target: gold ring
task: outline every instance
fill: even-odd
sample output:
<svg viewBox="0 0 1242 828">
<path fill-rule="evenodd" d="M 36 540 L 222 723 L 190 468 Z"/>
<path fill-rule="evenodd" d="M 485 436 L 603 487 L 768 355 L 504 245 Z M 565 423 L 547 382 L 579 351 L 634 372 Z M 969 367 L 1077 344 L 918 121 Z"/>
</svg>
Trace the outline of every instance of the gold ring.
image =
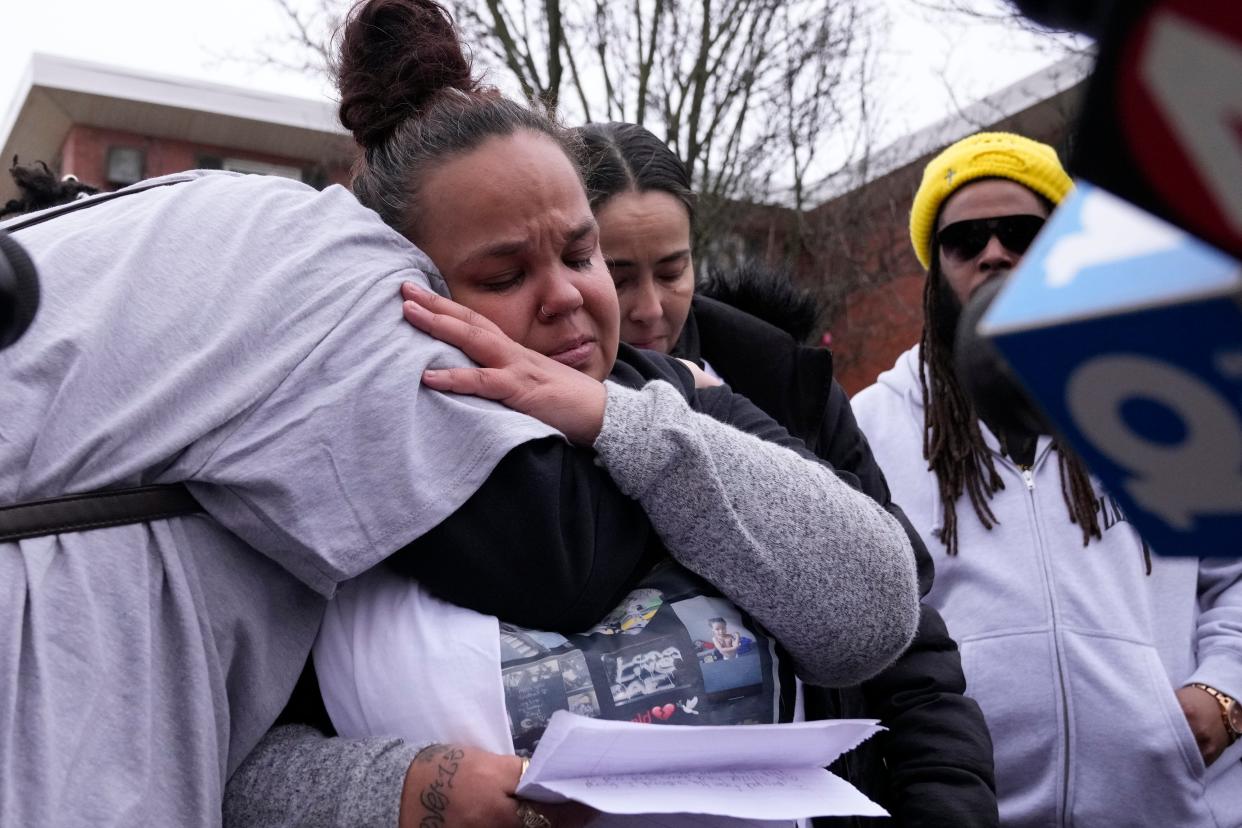
<svg viewBox="0 0 1242 828">
<path fill-rule="evenodd" d="M 523 757 L 521 761 L 521 768 L 519 776 L 519 781 L 522 779 L 529 768 L 530 764 L 529 758 Z"/>
<path fill-rule="evenodd" d="M 540 813 L 528 802 L 521 802 L 517 808 L 517 814 L 523 828 L 552 828 L 552 822 L 547 816 Z"/>
</svg>

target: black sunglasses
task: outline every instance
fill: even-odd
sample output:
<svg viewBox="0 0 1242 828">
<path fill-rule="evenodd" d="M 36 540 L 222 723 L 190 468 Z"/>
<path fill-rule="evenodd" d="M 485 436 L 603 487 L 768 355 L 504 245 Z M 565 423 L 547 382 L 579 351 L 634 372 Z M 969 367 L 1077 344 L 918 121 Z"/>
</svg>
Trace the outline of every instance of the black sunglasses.
<svg viewBox="0 0 1242 828">
<path fill-rule="evenodd" d="M 940 230 L 937 237 L 941 249 L 948 256 L 959 261 L 969 261 L 980 254 L 993 236 L 997 237 L 1005 248 L 1016 254 L 1024 254 L 1044 224 L 1046 219 L 1033 215 L 1010 215 L 997 217 L 966 220 L 953 223 Z"/>
</svg>

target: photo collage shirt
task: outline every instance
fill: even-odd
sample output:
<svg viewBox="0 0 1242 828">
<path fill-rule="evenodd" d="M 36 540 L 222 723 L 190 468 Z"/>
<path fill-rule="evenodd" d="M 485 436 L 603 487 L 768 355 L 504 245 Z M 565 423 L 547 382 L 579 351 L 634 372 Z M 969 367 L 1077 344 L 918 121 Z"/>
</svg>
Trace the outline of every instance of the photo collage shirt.
<svg viewBox="0 0 1242 828">
<path fill-rule="evenodd" d="M 794 683 L 790 661 L 756 622 L 705 581 L 669 560 L 655 567 L 600 624 L 584 633 L 566 636 L 500 623 L 502 682 L 514 747 L 519 755 L 530 756 L 554 712 L 563 709 L 585 716 L 657 724 L 700 725 L 733 725 L 790 721 Z"/>
</svg>

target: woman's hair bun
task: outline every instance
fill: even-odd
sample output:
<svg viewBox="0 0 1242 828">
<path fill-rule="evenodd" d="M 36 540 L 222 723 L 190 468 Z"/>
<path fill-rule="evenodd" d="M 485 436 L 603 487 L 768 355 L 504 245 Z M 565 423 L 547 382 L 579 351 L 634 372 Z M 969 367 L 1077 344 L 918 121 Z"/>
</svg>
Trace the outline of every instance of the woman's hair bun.
<svg viewBox="0 0 1242 828">
<path fill-rule="evenodd" d="M 366 150 L 380 146 L 405 119 L 419 115 L 436 95 L 447 89 L 474 91 L 476 82 L 449 12 L 436 0 L 362 0 L 350 11 L 342 29 L 336 75 L 341 99 L 339 115 L 342 124 L 353 133 L 356 141 Z"/>
</svg>

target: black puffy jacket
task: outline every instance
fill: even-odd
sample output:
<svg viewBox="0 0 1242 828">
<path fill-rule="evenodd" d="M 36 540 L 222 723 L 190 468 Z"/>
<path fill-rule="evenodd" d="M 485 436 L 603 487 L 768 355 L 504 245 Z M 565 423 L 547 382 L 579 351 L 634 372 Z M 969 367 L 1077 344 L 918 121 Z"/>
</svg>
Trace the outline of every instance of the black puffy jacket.
<svg viewBox="0 0 1242 828">
<path fill-rule="evenodd" d="M 963 695 L 965 683 L 957 648 L 937 610 L 923 604 L 917 636 L 906 653 L 885 671 L 861 686 L 843 689 L 805 688 L 807 718 L 878 718 L 888 730 L 842 758 L 832 769 L 889 810 L 896 825 L 959 828 L 998 825 L 990 734 L 976 702 Z M 933 563 L 923 543 L 899 507 L 892 502 L 888 486 L 855 419 L 843 389 L 833 378 L 832 355 L 827 349 L 802 346 L 780 328 L 708 297 L 697 296 L 673 355 L 701 363 L 705 360 L 737 392 L 744 395 L 836 469 L 855 474 L 865 491 L 904 524 L 916 554 L 921 592 L 925 596 L 933 583 Z M 816 819 L 816 827 L 878 824 L 872 819 Z"/>
</svg>

